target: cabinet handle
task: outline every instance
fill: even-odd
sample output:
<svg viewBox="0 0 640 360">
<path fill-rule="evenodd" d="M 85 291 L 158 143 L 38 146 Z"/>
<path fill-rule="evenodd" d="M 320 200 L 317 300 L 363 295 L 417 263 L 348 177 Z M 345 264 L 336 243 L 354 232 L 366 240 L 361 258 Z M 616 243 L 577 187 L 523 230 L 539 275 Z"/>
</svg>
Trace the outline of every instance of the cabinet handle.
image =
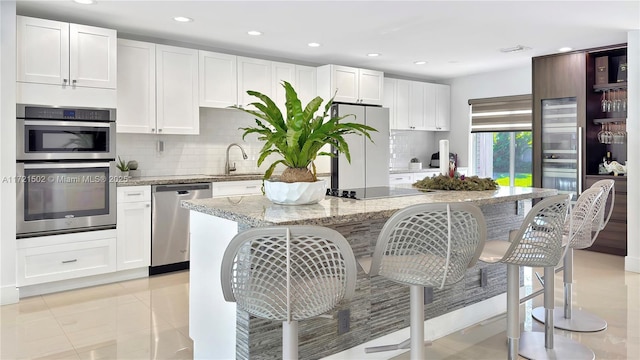
<svg viewBox="0 0 640 360">
<path fill-rule="evenodd" d="M 126 196 L 137 196 L 142 195 L 142 192 L 130 192 L 132 193 L 127 193 Z"/>
<path fill-rule="evenodd" d="M 146 208 L 150 207 L 150 204 L 146 204 L 145 207 L 148 207 Z"/>
<path fill-rule="evenodd" d="M 153 133 L 155 133 L 155 128 L 152 128 L 151 131 Z"/>
<path fill-rule="evenodd" d="M 63 264 L 70 263 L 78 262 L 77 261 L 77 259 L 71 259 L 73 260 L 68 260 L 62 261 Z"/>
<path fill-rule="evenodd" d="M 246 186 L 246 189 L 254 189 L 258 187 L 254 185 L 255 186 Z"/>
<path fill-rule="evenodd" d="M 72 84 L 75 85 L 76 85 L 77 81 L 78 80 L 73 79 L 75 80 L 72 80 Z"/>
<path fill-rule="evenodd" d="M 162 129 L 158 129 L 159 134 L 161 131 L 162 133 Z"/>
<path fill-rule="evenodd" d="M 68 79 L 63 79 L 63 83 L 66 84 L 68 81 Z"/>
</svg>

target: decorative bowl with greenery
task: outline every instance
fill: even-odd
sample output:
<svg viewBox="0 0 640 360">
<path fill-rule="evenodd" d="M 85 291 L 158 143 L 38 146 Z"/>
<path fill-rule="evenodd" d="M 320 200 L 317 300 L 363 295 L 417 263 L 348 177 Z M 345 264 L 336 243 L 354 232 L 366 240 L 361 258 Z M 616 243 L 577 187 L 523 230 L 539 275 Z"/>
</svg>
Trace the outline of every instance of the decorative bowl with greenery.
<svg viewBox="0 0 640 360">
<path fill-rule="evenodd" d="M 121 156 L 118 156 L 118 160 L 116 164 L 117 169 L 124 173 L 124 172 L 128 172 L 130 170 L 129 166 L 130 165 L 119 157 Z"/>
<path fill-rule="evenodd" d="M 336 117 L 329 116 L 333 97 L 325 104 L 322 114 L 315 115 L 324 100 L 320 97 L 315 97 L 304 108 L 295 90 L 289 82 L 283 81 L 282 85 L 285 90 L 285 100 L 286 115 L 282 113 L 274 101 L 267 96 L 257 91 L 246 91 L 250 95 L 256 97 L 261 101 L 249 104 L 256 109 L 235 108 L 255 116 L 256 125 L 239 129 L 244 130 L 243 139 L 249 134 L 254 133 L 258 135 L 258 140 L 264 141 L 264 145 L 260 151 L 257 166 L 261 165 L 270 154 L 278 154 L 281 158 L 276 160 L 269 166 L 264 175 L 264 180 L 270 179 L 277 165 L 282 163 L 286 168 L 278 179 L 282 182 L 290 183 L 297 182 L 313 182 L 317 181 L 315 161 L 318 156 L 336 156 L 330 152 L 320 151 L 325 144 L 330 144 L 350 162 L 349 146 L 344 136 L 348 134 L 356 134 L 363 135 L 373 142 L 369 133 L 378 131 L 372 127 L 362 124 L 340 121 L 353 114 Z"/>
</svg>

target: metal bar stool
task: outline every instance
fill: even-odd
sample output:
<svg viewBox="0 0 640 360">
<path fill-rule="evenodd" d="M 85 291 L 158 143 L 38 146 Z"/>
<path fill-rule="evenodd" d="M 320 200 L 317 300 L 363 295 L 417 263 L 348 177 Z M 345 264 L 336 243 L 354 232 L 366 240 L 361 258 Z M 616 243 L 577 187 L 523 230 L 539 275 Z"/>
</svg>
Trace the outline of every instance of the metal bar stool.
<svg viewBox="0 0 640 360">
<path fill-rule="evenodd" d="M 424 359 L 424 287 L 443 287 L 460 281 L 468 268 L 475 264 L 486 240 L 486 226 L 483 214 L 477 206 L 469 204 L 442 204 L 422 204 L 410 206 L 395 213 L 386 222 L 378 238 L 373 258 L 358 259 L 365 272 L 372 276 L 379 275 L 398 283 L 410 286 L 410 339 L 399 344 L 369 348 L 365 352 L 373 352 L 402 349 L 411 348 L 410 359 Z"/>
<path fill-rule="evenodd" d="M 341 234 L 332 229 L 315 226 L 275 226 L 249 229 L 235 236 L 229 244 L 224 254 L 221 271 L 222 288 L 225 301 L 237 302 L 237 307 L 256 317 L 283 322 L 283 359 L 298 359 L 298 321 L 327 313 L 336 307 L 341 301 L 350 299 L 354 293 L 357 272 L 355 258 L 348 242 Z"/>
<path fill-rule="evenodd" d="M 569 248 L 564 259 L 564 270 L 563 274 L 564 288 L 564 307 L 562 312 L 554 310 L 554 327 L 565 330 L 581 332 L 593 332 L 605 330 L 608 323 L 603 319 L 591 313 L 578 309 L 573 309 L 572 293 L 574 249 L 584 249 L 590 247 L 596 239 L 600 231 L 604 229 L 610 218 L 614 206 L 615 196 L 614 180 L 600 180 L 592 185 L 590 189 L 583 192 L 571 212 L 574 223 L 582 217 L 588 220 L 589 224 L 579 231 L 573 232 L 569 242 Z M 544 310 L 539 307 L 532 310 L 532 316 L 537 320 L 544 323 Z M 589 205 L 586 200 L 593 204 L 589 210 Z M 584 196 L 585 202 L 581 205 L 580 203 Z M 610 205 L 607 212 L 606 208 L 607 202 Z"/>
<path fill-rule="evenodd" d="M 560 261 L 564 255 L 562 239 L 565 221 L 569 204 L 569 195 L 558 195 L 544 199 L 536 204 L 528 213 L 519 229 L 515 232 L 509 241 L 488 241 L 485 245 L 479 260 L 489 263 L 507 263 L 507 323 L 508 359 L 515 360 L 519 354 L 524 357 L 532 359 L 567 359 L 584 358 L 583 352 L 593 356 L 593 352 L 585 347 L 577 350 L 566 346 L 569 342 L 577 348 L 582 346 L 573 340 L 563 337 L 553 338 L 553 317 L 547 317 L 552 313 L 554 305 L 553 296 L 554 286 L 553 282 L 554 274 L 554 268 Z M 526 332 L 520 335 L 519 308 L 519 300 L 520 266 L 544 267 L 545 276 L 548 284 L 545 288 L 544 298 L 547 322 L 551 327 L 545 327 L 545 332 Z"/>
</svg>

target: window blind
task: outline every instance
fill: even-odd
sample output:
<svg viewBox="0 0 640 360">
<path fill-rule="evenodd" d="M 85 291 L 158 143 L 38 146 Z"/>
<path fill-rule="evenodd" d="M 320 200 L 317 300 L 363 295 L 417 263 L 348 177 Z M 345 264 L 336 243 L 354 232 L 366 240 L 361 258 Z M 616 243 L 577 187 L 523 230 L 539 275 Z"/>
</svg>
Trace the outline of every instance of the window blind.
<svg viewBox="0 0 640 360">
<path fill-rule="evenodd" d="M 476 99 L 470 99 L 469 101 L 471 116 L 471 132 L 509 132 L 532 131 L 532 98 L 530 94 L 522 95 Z"/>
</svg>

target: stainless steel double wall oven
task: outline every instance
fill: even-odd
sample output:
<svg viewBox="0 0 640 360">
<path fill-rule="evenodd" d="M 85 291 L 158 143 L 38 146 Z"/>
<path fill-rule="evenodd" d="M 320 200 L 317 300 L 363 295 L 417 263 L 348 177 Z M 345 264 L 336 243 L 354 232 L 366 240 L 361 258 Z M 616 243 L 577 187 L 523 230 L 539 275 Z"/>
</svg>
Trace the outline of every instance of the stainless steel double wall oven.
<svg viewBox="0 0 640 360">
<path fill-rule="evenodd" d="M 116 133 L 115 109 L 49 107 L 29 105 L 17 105 L 17 170 L 15 179 L 17 184 L 17 237 L 25 237 L 114 228 L 116 223 L 115 142 Z"/>
</svg>

